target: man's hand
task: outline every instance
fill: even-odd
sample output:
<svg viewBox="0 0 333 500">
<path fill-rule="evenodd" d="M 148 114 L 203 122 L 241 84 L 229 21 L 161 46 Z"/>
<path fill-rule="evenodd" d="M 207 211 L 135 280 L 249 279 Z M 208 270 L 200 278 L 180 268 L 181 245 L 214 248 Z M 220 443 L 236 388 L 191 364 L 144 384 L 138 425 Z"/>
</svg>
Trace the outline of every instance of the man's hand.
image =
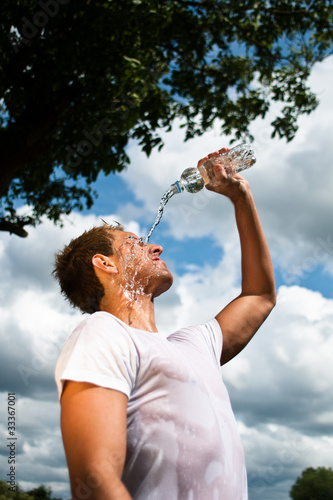
<svg viewBox="0 0 333 500">
<path fill-rule="evenodd" d="M 232 176 L 228 175 L 223 165 L 216 163 L 213 167 L 215 182 L 213 183 L 207 183 L 205 187 L 210 190 L 225 196 L 229 198 L 234 203 L 250 190 L 248 182 L 240 174 L 235 174 Z M 217 156 L 222 155 L 222 156 L 230 151 L 230 148 L 223 148 L 206 156 L 206 157 L 198 161 L 198 168 L 208 159 L 212 159 Z"/>
</svg>

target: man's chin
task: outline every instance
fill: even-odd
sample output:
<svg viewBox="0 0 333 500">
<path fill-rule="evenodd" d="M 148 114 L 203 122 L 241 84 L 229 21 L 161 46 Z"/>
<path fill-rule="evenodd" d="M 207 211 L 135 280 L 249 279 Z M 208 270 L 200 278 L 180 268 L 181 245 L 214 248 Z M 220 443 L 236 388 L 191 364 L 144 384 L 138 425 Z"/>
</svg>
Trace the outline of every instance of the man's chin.
<svg viewBox="0 0 333 500">
<path fill-rule="evenodd" d="M 170 272 L 169 277 L 169 279 L 162 282 L 156 289 L 155 293 L 153 294 L 153 298 L 155 298 L 166 292 L 172 286 L 173 282 L 173 277 Z"/>
</svg>

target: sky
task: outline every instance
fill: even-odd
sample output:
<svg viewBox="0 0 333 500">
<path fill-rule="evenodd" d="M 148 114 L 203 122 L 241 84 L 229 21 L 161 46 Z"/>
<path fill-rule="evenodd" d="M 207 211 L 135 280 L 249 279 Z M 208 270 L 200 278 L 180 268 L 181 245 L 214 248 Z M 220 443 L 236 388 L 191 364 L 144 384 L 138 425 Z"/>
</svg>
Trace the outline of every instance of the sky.
<svg viewBox="0 0 333 500">
<path fill-rule="evenodd" d="M 333 467 L 333 364 L 331 360 L 333 349 L 333 168 L 332 114 L 333 110 L 333 56 L 313 68 L 310 80 L 311 87 L 318 95 L 320 104 L 315 112 L 300 119 L 298 133 L 292 142 L 271 138 L 270 122 L 278 109 L 273 107 L 265 119 L 256 120 L 251 126 L 257 163 L 243 174 L 251 185 L 273 260 L 278 296 L 276 307 L 244 351 L 222 368 L 221 373 L 229 392 L 244 447 L 248 473 L 250 500 L 288 500 L 291 486 L 306 467 Z M 185 142 L 183 130 L 177 121 L 171 132 L 163 134 L 165 148 L 147 158 L 133 141 L 127 149 L 132 163 L 125 172 L 105 178 L 101 175 L 94 185 L 100 196 L 91 210 L 66 216 L 62 228 L 46 220 L 36 228 L 30 229 L 26 239 L 4 233 L 0 234 L 0 263 L 2 274 L 0 286 L 0 429 L 3 443 L 7 443 L 7 393 L 16 393 L 16 479 L 25 490 L 43 484 L 52 488 L 54 495 L 70 499 L 68 475 L 59 426 L 60 411 L 54 379 L 54 367 L 64 342 L 83 315 L 70 308 L 60 295 L 57 283 L 51 277 L 54 253 L 85 230 L 101 223 L 100 217 L 109 222 L 117 219 L 128 230 L 144 237 L 154 220 L 160 198 L 185 168 L 196 165 L 198 160 L 210 152 L 230 144 L 230 137 L 221 137 L 218 124 L 201 137 Z M 163 258 L 174 275 L 173 288 L 155 301 L 158 330 L 170 333 L 181 326 L 208 321 L 240 292 L 240 252 L 232 205 L 229 200 L 204 190 L 196 194 L 184 193 L 174 196 L 166 207 L 163 219 L 149 241 L 163 245 Z M 4 446 L 0 453 L 1 480 L 9 472 L 8 449 Z"/>
</svg>

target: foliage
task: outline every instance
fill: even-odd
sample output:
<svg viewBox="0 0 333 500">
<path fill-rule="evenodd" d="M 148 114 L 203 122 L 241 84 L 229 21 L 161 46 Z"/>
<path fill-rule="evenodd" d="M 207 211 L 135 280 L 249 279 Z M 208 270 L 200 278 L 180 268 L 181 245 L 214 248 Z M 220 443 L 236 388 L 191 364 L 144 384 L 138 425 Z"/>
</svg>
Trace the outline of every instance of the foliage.
<svg viewBox="0 0 333 500">
<path fill-rule="evenodd" d="M 15 491 L 9 490 L 9 485 L 7 482 L 0 480 L 0 500 L 7 500 L 11 499 L 20 500 L 33 500 L 33 497 L 24 492 L 19 486 L 15 486 Z"/>
<path fill-rule="evenodd" d="M 299 114 L 311 112 L 317 106 L 317 98 L 310 92 L 306 82 L 313 64 L 332 53 L 333 9 L 331 0 L 87 0 L 80 2 L 69 0 L 2 0 L 0 4 L 0 67 L 0 145 L 3 165 L 0 175 L 0 195 L 2 202 L 0 229 L 23 236 L 27 234 L 23 227 L 38 224 L 43 215 L 56 222 L 72 210 L 92 205 L 95 194 L 90 187 L 100 173 L 119 172 L 129 164 L 125 148 L 130 138 L 136 139 L 148 156 L 154 147 L 162 148 L 159 129 L 169 129 L 176 117 L 183 119 L 187 139 L 202 133 L 210 128 L 216 119 L 222 120 L 221 132 L 240 138 L 248 137 L 250 123 L 257 117 L 265 117 L 273 100 L 281 104 L 281 110 L 272 123 L 272 134 L 291 140 L 295 136 Z M 25 216 L 16 208 L 26 202 L 33 209 Z"/>
<path fill-rule="evenodd" d="M 26 492 L 24 492 L 19 486 L 15 486 L 14 489 L 15 491 L 10 490 L 7 482 L 0 480 L 0 500 L 10 500 L 8 499 L 19 500 L 61 500 L 63 499 L 53 497 L 51 496 L 52 492 L 51 488 L 48 488 L 43 485 Z"/>
<path fill-rule="evenodd" d="M 316 469 L 312 468 L 305 469 L 292 487 L 290 493 L 290 497 L 294 500 L 333 500 L 333 470 L 330 468 L 320 467 Z"/>
</svg>

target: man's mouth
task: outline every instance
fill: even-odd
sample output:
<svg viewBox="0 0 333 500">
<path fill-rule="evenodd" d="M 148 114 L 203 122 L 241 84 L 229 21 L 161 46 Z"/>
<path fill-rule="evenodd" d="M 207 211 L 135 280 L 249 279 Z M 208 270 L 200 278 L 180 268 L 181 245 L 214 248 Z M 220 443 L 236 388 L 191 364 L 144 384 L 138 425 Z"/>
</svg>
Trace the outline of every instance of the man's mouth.
<svg viewBox="0 0 333 500">
<path fill-rule="evenodd" d="M 164 261 L 157 257 L 156 256 L 153 260 L 153 261 L 157 262 L 155 261 L 160 262 L 165 265 L 166 265 Z"/>
</svg>

